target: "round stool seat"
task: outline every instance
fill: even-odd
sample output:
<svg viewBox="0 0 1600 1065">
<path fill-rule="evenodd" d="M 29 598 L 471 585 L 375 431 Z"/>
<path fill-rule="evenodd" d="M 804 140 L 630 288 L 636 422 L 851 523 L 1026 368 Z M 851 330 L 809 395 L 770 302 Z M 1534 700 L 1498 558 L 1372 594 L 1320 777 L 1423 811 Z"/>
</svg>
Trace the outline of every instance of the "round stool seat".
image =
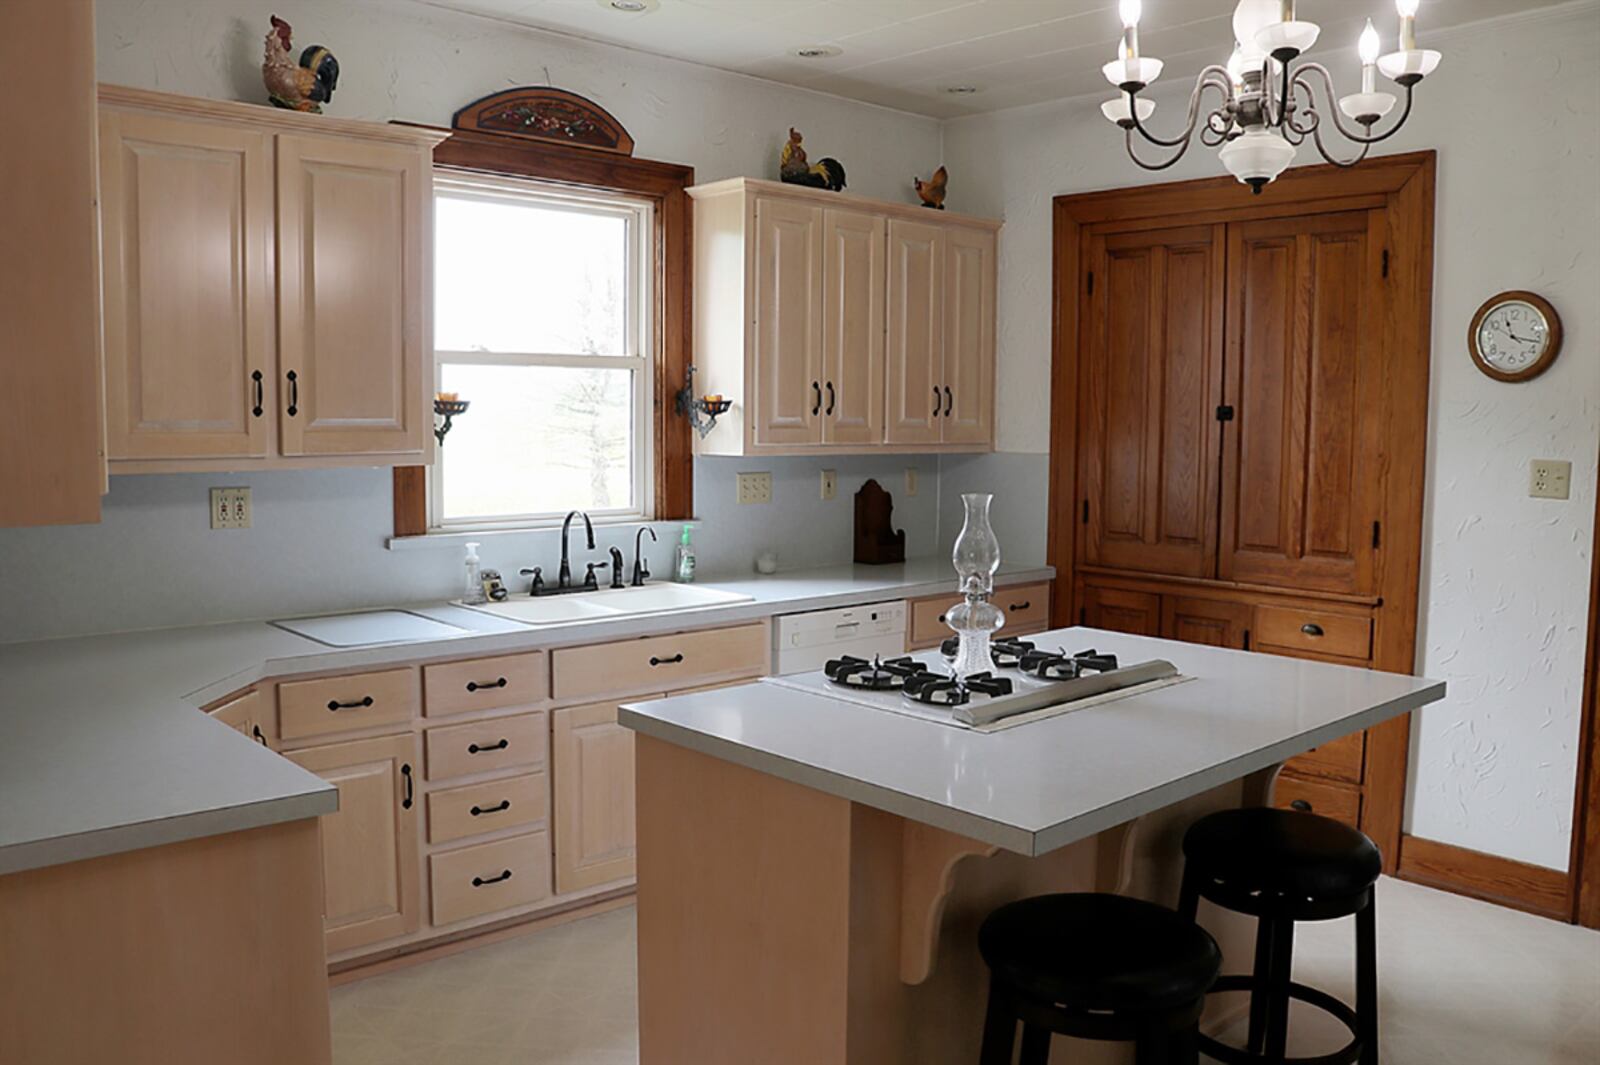
<svg viewBox="0 0 1600 1065">
<path fill-rule="evenodd" d="M 1337 821 L 1311 813 L 1269 808 L 1249 808 L 1221 811 L 1202 818 L 1189 828 L 1182 843 L 1186 863 L 1202 874 L 1227 883 L 1231 888 L 1314 899 L 1346 898 L 1358 895 L 1376 883 L 1383 864 L 1378 847 L 1364 834 Z"/>
<path fill-rule="evenodd" d="M 1200 999 L 1216 980 L 1222 963 L 1219 949 L 1209 933 L 1173 911 L 1142 900 L 1113 895 L 1084 893 L 1037 896 L 1003 906 L 987 917 L 979 933 L 979 948 L 996 979 L 1031 997 L 1079 1010 L 1145 1012 Z"/>
</svg>

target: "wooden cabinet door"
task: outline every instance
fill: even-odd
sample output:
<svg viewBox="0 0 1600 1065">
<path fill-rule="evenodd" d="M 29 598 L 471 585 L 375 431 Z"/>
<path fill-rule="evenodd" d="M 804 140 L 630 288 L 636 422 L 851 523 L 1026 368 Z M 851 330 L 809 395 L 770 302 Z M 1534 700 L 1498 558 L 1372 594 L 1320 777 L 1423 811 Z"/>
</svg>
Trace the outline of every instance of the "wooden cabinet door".
<svg viewBox="0 0 1600 1065">
<path fill-rule="evenodd" d="M 421 872 L 418 858 L 415 737 L 409 734 L 335 744 L 293 752 L 285 756 L 338 787 L 339 811 L 321 818 L 324 871 L 324 910 L 328 952 L 332 954 L 403 935 L 419 927 L 419 889 Z"/>
<path fill-rule="evenodd" d="M 891 219 L 888 224 L 887 414 L 886 439 L 890 444 L 915 444 L 938 443 L 942 441 L 941 418 L 943 412 L 944 316 L 946 233 L 941 226 Z"/>
<path fill-rule="evenodd" d="M 282 135 L 278 139 L 279 367 L 280 446 L 285 455 L 424 453 L 432 419 L 424 374 L 426 359 L 431 237 L 431 176 L 424 154 L 415 148 L 343 141 L 330 137 Z"/>
<path fill-rule="evenodd" d="M 1237 224 L 1229 230 L 1229 308 L 1226 401 L 1237 413 L 1224 432 L 1220 577 L 1236 581 L 1361 594 L 1374 592 L 1374 524 L 1380 514 L 1383 458 L 1381 437 L 1383 332 L 1382 277 L 1383 211 L 1356 211 Z"/>
<path fill-rule="evenodd" d="M 1229 648 L 1248 649 L 1254 608 L 1248 603 L 1184 596 L 1162 596 L 1162 636 L 1186 642 Z"/>
<path fill-rule="evenodd" d="M 996 295 L 996 238 L 993 231 L 954 226 L 947 230 L 944 299 L 944 351 L 941 389 L 945 391 L 945 407 L 940 423 L 944 443 L 991 443 L 994 435 L 995 317 Z"/>
<path fill-rule="evenodd" d="M 108 454 L 113 459 L 220 458 L 264 456 L 269 450 L 274 371 L 271 343 L 273 286 L 270 268 L 273 208 L 272 140 L 270 134 L 233 126 L 104 109 L 100 124 Z"/>
<path fill-rule="evenodd" d="M 632 731 L 617 723 L 617 703 L 601 703 L 555 710 L 552 714 L 555 882 L 559 894 L 633 877 L 635 872 L 635 812 L 634 739 Z M 628 701 L 642 701 L 663 696 L 653 694 Z"/>
<path fill-rule="evenodd" d="M 1084 588 L 1082 599 L 1082 623 L 1090 627 L 1147 636 L 1161 636 L 1161 596 L 1157 594 L 1089 585 Z"/>
<path fill-rule="evenodd" d="M 1225 230 L 1219 225 L 1096 236 L 1087 240 L 1085 290 L 1092 284 L 1083 326 L 1084 358 L 1080 408 L 1080 475 L 1084 512 L 1083 562 L 1170 575 L 1209 577 L 1215 574 L 1220 427 L 1216 419 L 1221 392 Z"/>
<path fill-rule="evenodd" d="M 779 199 L 759 198 L 755 204 L 754 381 L 752 401 L 753 439 L 756 444 L 775 445 L 817 443 L 821 440 L 823 320 L 823 211 L 820 207 Z"/>
<path fill-rule="evenodd" d="M 822 370 L 824 401 L 821 442 L 843 444 L 878 444 L 884 440 L 884 379 L 886 270 L 886 220 L 882 217 L 860 212 L 827 209 L 824 213 L 824 250 L 823 343 Z"/>
</svg>

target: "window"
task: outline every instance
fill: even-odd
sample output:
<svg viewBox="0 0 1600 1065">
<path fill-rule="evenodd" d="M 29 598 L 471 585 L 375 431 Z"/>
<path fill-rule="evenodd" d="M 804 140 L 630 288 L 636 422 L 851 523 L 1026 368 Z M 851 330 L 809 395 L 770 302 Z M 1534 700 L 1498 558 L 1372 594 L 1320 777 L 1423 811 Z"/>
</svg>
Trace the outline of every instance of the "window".
<svg viewBox="0 0 1600 1065">
<path fill-rule="evenodd" d="M 520 179 L 440 175 L 435 184 L 435 333 L 437 390 L 470 402 L 470 411 L 456 418 L 430 475 L 431 526 L 446 530 L 534 526 L 558 521 L 573 508 L 616 521 L 648 517 L 652 508 L 651 201 L 618 193 L 575 192 L 559 186 Z"/>
</svg>

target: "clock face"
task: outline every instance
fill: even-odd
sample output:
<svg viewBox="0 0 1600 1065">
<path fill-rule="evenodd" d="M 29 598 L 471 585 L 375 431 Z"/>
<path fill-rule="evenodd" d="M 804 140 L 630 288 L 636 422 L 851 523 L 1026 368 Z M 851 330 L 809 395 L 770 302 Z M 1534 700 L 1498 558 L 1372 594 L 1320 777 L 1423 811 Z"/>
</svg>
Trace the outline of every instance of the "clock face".
<svg viewBox="0 0 1600 1065">
<path fill-rule="evenodd" d="M 1479 355 L 1486 364 L 1509 375 L 1531 368 L 1547 351 L 1551 342 L 1550 323 L 1540 309 L 1523 300 L 1509 300 L 1492 306 L 1483 316 L 1474 338 Z"/>
</svg>

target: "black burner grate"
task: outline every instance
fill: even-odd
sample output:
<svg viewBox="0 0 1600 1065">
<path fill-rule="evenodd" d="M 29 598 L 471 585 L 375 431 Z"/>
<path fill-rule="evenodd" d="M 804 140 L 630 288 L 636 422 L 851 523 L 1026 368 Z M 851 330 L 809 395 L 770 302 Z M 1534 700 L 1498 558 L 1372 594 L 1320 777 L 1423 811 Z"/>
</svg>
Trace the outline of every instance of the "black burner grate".
<svg viewBox="0 0 1600 1065">
<path fill-rule="evenodd" d="M 831 682 L 842 686 L 877 691 L 898 690 L 906 684 L 908 678 L 918 676 L 925 672 L 925 667 L 908 656 L 886 660 L 876 657 L 870 661 L 847 655 L 835 660 L 829 660 L 823 670 Z"/>
</svg>

